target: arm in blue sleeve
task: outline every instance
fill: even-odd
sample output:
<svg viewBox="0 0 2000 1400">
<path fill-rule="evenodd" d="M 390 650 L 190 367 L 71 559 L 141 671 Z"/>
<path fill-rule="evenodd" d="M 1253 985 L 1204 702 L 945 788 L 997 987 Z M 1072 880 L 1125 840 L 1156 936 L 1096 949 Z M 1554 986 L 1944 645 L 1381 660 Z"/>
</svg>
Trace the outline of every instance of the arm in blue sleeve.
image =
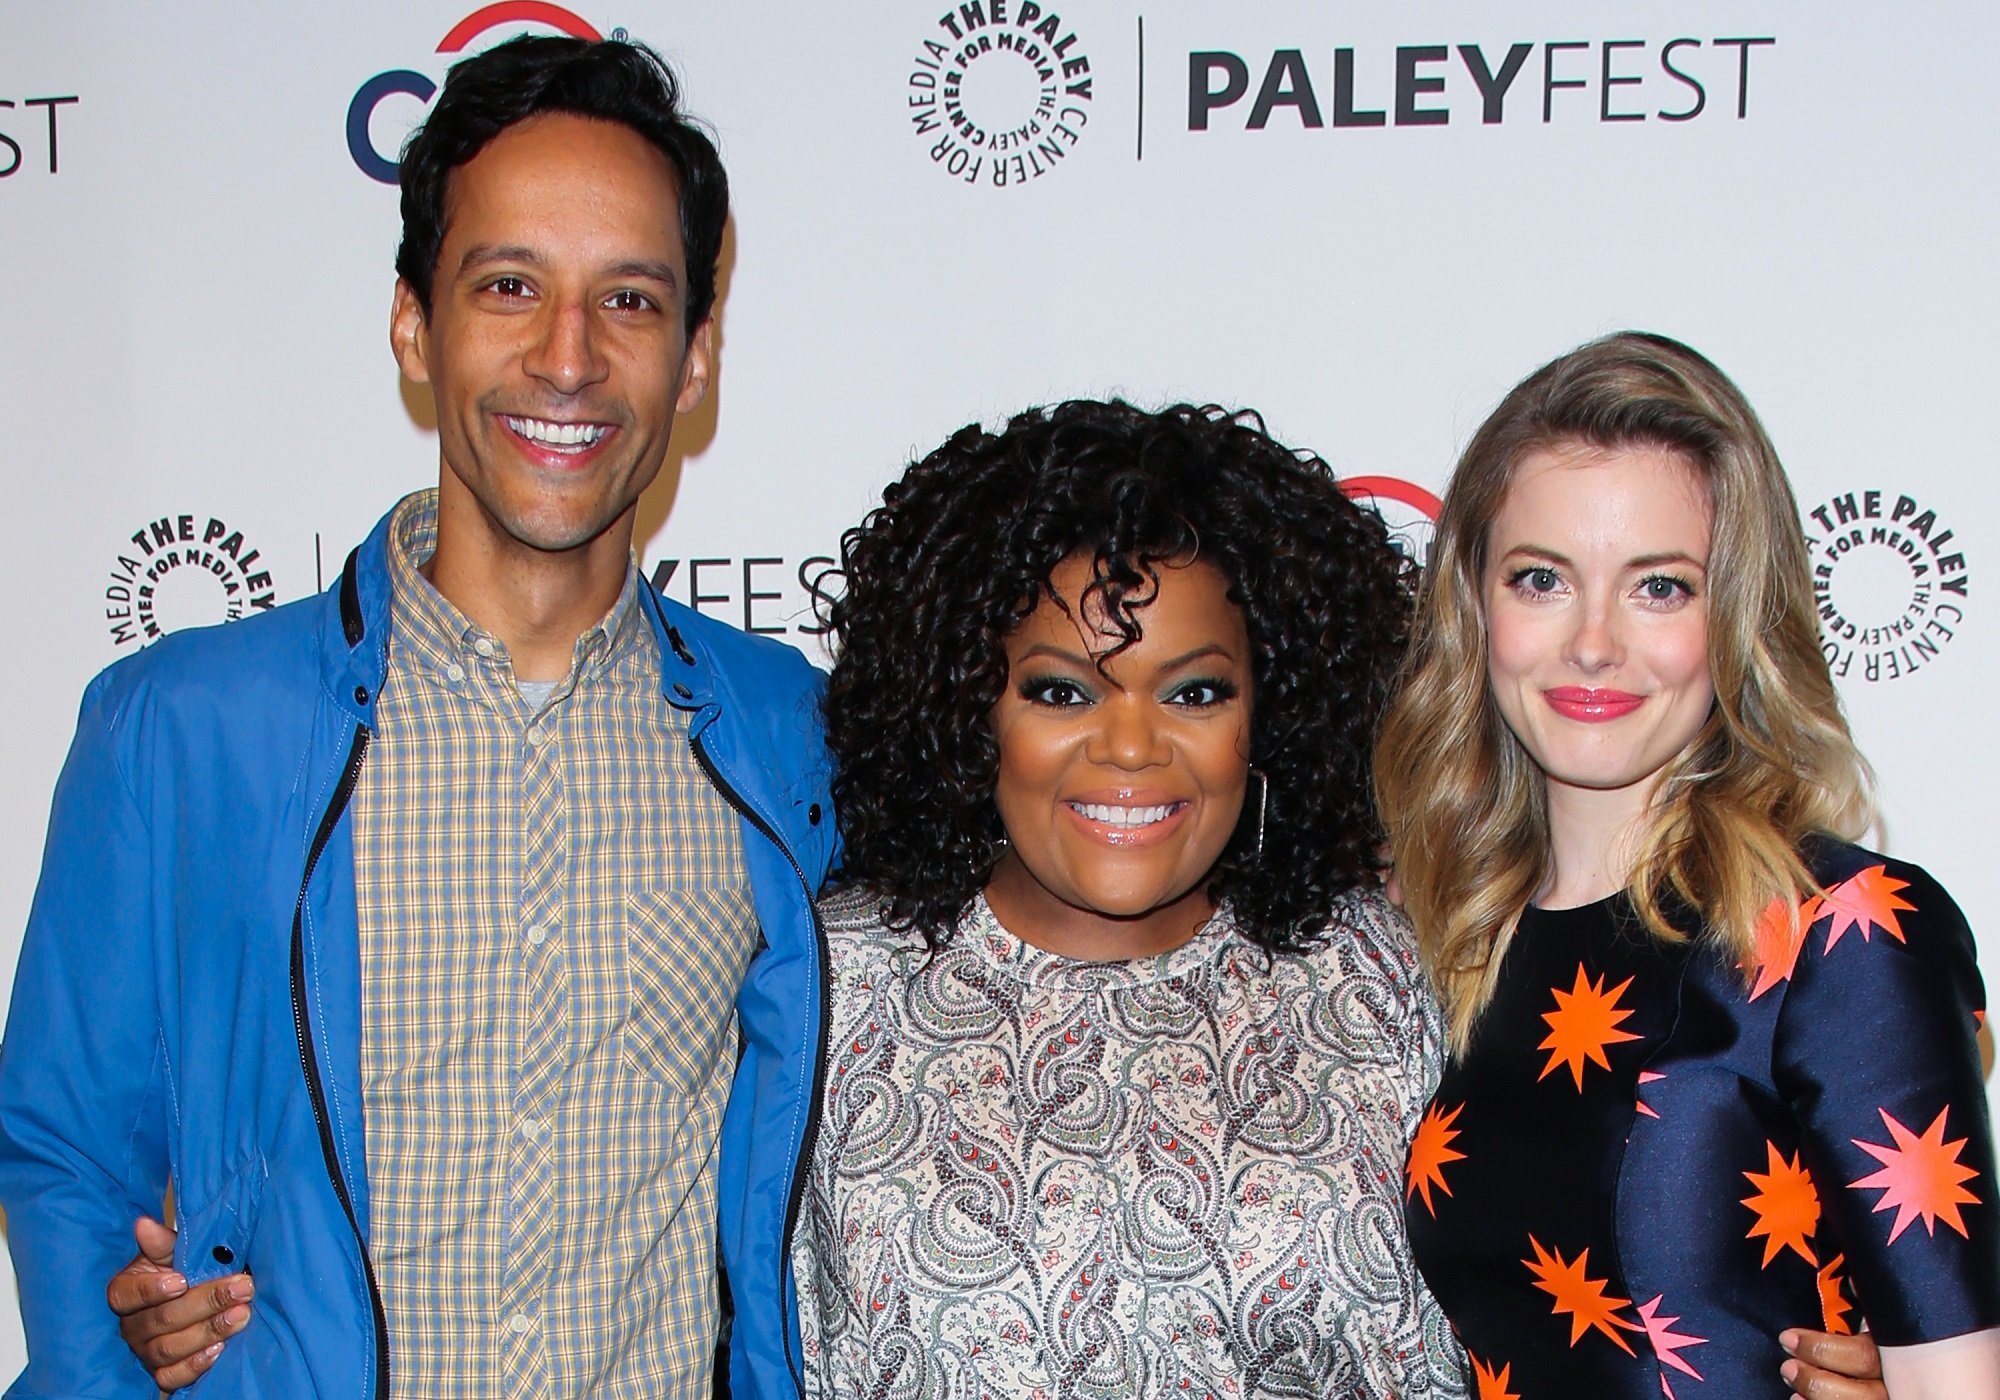
<svg viewBox="0 0 2000 1400">
<path fill-rule="evenodd" d="M 150 1398 L 157 1392 L 123 1341 L 105 1302 L 105 1281 L 133 1255 L 132 1222 L 139 1213 L 161 1214 L 167 1176 L 167 1090 L 152 923 L 154 871 L 147 822 L 119 762 L 120 716 L 108 703 L 106 676 L 87 690 L 77 734 L 55 791 L 41 873 L 19 961 L 0 1061 L 0 1192 L 18 1284 L 30 1362 L 9 1396 Z"/>
<path fill-rule="evenodd" d="M 1805 1130 L 1803 1150 L 1863 1312 L 1882 1346 L 1912 1345 L 2000 1324 L 2000 1195 L 1976 1034 L 1984 999 L 1970 930 L 1951 897 L 1922 870 L 1899 861 L 1875 862 L 1829 891 L 1827 905 L 1814 919 L 1779 1016 L 1774 1046 L 1777 1085 Z"/>
</svg>

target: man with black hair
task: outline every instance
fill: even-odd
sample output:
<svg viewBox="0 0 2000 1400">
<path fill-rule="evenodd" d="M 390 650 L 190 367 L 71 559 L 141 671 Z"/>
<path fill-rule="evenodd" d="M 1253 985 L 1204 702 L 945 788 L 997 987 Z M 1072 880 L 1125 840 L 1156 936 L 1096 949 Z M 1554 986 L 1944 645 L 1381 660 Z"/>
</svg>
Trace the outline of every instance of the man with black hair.
<svg viewBox="0 0 2000 1400">
<path fill-rule="evenodd" d="M 649 49 L 555 37 L 517 40 L 455 67 L 402 165 L 403 220 L 391 348 L 407 378 L 430 386 L 442 456 L 436 489 L 400 502 L 323 595 L 226 628 L 179 634 L 109 669 L 89 689 L 57 792 L 0 1070 L 0 1181 L 31 1357 L 11 1395 L 153 1394 L 116 1327 L 94 1325 L 102 1286 L 130 1251 L 134 1215 L 159 1216 L 170 1187 L 179 1237 L 149 1219 L 139 1225 L 140 1260 L 113 1284 L 129 1338 L 166 1385 L 206 1373 L 208 1393 L 297 1396 L 686 1396 L 708 1393 L 714 1366 L 718 1243 L 738 1284 L 738 1390 L 788 1389 L 794 1332 L 780 1244 L 818 1051 L 812 901 L 834 848 L 813 670 L 789 648 L 741 634 L 658 597 L 631 552 L 636 503 L 664 460 L 674 418 L 702 399 L 711 371 L 715 264 L 727 211 L 726 182 L 715 149 L 679 109 L 674 78 Z"/>
</svg>

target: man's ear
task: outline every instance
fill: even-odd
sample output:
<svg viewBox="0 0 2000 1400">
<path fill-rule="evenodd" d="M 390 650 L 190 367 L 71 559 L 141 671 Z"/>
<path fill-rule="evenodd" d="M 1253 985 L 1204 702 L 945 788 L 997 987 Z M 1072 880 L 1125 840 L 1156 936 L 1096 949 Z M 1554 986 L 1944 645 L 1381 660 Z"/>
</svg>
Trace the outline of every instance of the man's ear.
<svg viewBox="0 0 2000 1400">
<path fill-rule="evenodd" d="M 682 371 L 682 381 L 675 412 L 686 415 L 701 404 L 708 390 L 713 370 L 713 315 L 703 319 L 690 336 Z"/>
<path fill-rule="evenodd" d="M 427 318 L 413 288 L 399 277 L 394 293 L 390 331 L 391 349 L 405 377 L 415 384 L 429 383 Z"/>
</svg>

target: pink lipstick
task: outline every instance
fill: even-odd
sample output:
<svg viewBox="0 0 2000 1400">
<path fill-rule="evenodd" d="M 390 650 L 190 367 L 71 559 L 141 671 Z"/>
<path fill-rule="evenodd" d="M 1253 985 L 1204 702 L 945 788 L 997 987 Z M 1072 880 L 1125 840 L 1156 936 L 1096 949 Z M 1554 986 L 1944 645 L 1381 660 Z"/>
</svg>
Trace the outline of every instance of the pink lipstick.
<svg viewBox="0 0 2000 1400">
<path fill-rule="evenodd" d="M 1576 687 L 1555 687 L 1542 692 L 1546 701 L 1559 714 L 1567 718 L 1587 723 L 1600 723 L 1618 719 L 1636 710 L 1646 697 L 1618 690 Z"/>
</svg>

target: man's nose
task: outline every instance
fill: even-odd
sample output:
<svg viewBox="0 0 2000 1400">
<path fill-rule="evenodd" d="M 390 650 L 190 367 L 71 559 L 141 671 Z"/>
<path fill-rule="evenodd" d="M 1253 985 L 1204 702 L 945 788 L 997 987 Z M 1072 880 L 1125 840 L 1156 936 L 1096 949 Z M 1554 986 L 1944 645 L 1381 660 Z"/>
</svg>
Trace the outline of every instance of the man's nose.
<svg viewBox="0 0 2000 1400">
<path fill-rule="evenodd" d="M 608 364 L 601 350 L 600 333 L 591 307 L 578 300 L 551 301 L 540 317 L 536 335 L 523 358 L 523 370 L 562 394 L 572 395 L 607 378 Z"/>
</svg>

